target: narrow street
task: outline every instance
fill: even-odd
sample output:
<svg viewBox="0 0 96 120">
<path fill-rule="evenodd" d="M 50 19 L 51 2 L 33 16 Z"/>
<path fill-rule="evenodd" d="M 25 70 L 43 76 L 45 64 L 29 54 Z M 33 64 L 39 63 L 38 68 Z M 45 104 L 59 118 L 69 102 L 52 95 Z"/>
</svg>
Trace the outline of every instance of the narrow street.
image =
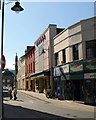
<svg viewBox="0 0 96 120">
<path fill-rule="evenodd" d="M 42 118 L 45 119 L 43 118 L 50 120 L 59 119 L 64 120 L 62 119 L 67 120 L 67 119 L 71 120 L 69 118 L 75 119 L 82 118 L 80 119 L 85 118 L 94 118 L 94 113 L 92 112 L 78 110 L 74 110 L 74 109 L 59 107 L 61 106 L 54 104 L 56 105 L 46 102 L 45 100 L 45 102 L 32 97 L 26 94 L 19 91 L 18 94 L 18 98 L 15 102 L 12 98 L 12 100 L 9 100 L 9 96 L 7 91 L 2 92 L 4 93 L 4 118 L 23 118 L 38 119 Z"/>
</svg>

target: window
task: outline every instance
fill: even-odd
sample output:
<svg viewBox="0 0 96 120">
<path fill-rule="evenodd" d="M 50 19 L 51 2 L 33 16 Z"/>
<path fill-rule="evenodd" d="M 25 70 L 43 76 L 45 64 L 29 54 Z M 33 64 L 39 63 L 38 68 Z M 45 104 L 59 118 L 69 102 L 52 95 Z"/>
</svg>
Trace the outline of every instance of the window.
<svg viewBox="0 0 96 120">
<path fill-rule="evenodd" d="M 33 73 L 35 73 L 35 62 L 33 60 Z"/>
<path fill-rule="evenodd" d="M 78 58 L 78 44 L 74 44 L 76 45 L 73 45 L 73 60 L 78 60 L 79 56 Z"/>
<path fill-rule="evenodd" d="M 62 53 L 63 57 L 63 61 L 61 62 L 65 63 L 66 61 L 66 56 L 65 49 L 63 49 L 63 55 Z"/>
<path fill-rule="evenodd" d="M 32 64 L 31 62 L 31 73 L 33 71 Z"/>
<path fill-rule="evenodd" d="M 86 44 L 86 58 L 91 58 L 96 57 L 96 40 L 91 40 L 93 41 L 87 41 Z"/>
<path fill-rule="evenodd" d="M 29 65 L 29 74 L 30 72 L 30 63 Z"/>
<path fill-rule="evenodd" d="M 58 53 L 55 53 L 55 65 L 58 65 Z"/>
<path fill-rule="evenodd" d="M 43 52 L 44 47 L 42 44 L 39 48 L 39 56 L 42 55 L 42 50 Z"/>
</svg>

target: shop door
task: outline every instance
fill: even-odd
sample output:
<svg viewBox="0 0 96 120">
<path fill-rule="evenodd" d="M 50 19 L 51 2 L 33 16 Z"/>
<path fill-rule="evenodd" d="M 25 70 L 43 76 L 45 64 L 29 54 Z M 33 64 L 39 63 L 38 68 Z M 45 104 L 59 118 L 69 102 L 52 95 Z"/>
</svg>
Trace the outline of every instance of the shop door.
<svg viewBox="0 0 96 120">
<path fill-rule="evenodd" d="M 43 86 L 42 90 L 43 88 L 43 92 L 45 92 L 47 87 L 46 83 L 46 79 L 45 78 L 42 82 Z"/>
<path fill-rule="evenodd" d="M 74 91 L 73 92 L 74 96 L 74 100 L 80 100 L 81 93 L 80 95 L 81 92 L 80 89 L 81 85 L 80 87 L 80 81 L 76 80 L 73 81 Z"/>
<path fill-rule="evenodd" d="M 64 83 L 64 98 L 67 100 L 73 100 L 73 91 L 72 93 L 73 88 L 72 81 L 67 81 L 65 82 Z"/>
<path fill-rule="evenodd" d="M 32 90 L 32 81 L 31 79 L 30 89 Z"/>
<path fill-rule="evenodd" d="M 28 90 L 28 81 L 26 81 L 26 90 Z"/>
</svg>

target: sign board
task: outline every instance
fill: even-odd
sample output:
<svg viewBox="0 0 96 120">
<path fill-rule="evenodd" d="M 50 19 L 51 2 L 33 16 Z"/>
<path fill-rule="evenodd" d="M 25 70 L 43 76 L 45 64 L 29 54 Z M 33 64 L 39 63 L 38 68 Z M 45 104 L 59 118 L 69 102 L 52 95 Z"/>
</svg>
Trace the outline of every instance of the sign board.
<svg viewBox="0 0 96 120">
<path fill-rule="evenodd" d="M 70 70 L 71 74 L 73 72 L 83 71 L 83 64 L 79 62 L 74 63 L 76 62 L 70 64 Z"/>
<path fill-rule="evenodd" d="M 93 60 L 86 60 L 86 62 L 84 64 L 84 70 L 96 70 L 96 59 L 91 59 Z"/>
<path fill-rule="evenodd" d="M 62 72 L 65 73 L 69 73 L 69 64 L 64 65 L 59 67 L 62 68 Z"/>
<path fill-rule="evenodd" d="M 84 75 L 84 79 L 92 79 L 96 78 L 96 73 L 85 73 Z"/>
<path fill-rule="evenodd" d="M 54 67 L 53 72 L 53 76 L 61 76 L 61 74 L 60 67 Z"/>
</svg>

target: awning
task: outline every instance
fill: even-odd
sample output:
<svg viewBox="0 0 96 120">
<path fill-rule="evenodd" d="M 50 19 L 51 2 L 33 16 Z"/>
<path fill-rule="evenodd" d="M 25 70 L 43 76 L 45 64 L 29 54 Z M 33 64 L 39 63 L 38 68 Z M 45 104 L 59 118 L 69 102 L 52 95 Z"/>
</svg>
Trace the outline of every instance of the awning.
<svg viewBox="0 0 96 120">
<path fill-rule="evenodd" d="M 44 71 L 31 75 L 32 78 L 37 78 L 45 76 L 49 76 L 50 75 L 50 71 Z"/>
</svg>

